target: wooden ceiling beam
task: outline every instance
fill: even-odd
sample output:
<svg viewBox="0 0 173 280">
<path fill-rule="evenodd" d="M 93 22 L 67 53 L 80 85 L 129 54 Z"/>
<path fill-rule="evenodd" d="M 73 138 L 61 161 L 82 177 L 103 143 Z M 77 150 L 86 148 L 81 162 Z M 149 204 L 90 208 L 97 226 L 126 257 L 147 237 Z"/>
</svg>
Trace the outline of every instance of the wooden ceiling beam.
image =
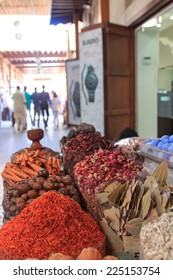
<svg viewBox="0 0 173 280">
<path fill-rule="evenodd" d="M 67 53 L 65 52 L 34 52 L 36 51 L 32 52 L 23 52 L 4 51 L 6 52 L 1 52 L 4 58 L 8 58 L 11 59 L 16 58 L 14 59 L 25 58 L 29 58 L 36 57 L 34 58 L 38 57 L 41 58 L 46 57 L 44 58 L 49 57 L 60 57 L 67 58 Z"/>
</svg>

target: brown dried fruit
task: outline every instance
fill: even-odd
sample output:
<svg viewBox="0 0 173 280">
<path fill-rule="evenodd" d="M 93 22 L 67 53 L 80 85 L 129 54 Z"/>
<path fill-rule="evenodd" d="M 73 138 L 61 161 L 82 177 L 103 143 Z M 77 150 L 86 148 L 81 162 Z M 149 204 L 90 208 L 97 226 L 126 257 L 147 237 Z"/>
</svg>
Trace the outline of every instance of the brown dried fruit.
<svg viewBox="0 0 173 280">
<path fill-rule="evenodd" d="M 14 215 L 17 209 L 17 206 L 14 205 L 10 207 L 9 212 L 11 215 Z"/>
<path fill-rule="evenodd" d="M 36 179 L 36 183 L 37 182 L 41 184 L 43 184 L 46 179 L 43 177 L 37 177 Z"/>
<path fill-rule="evenodd" d="M 20 202 L 16 204 L 17 208 L 16 210 L 21 210 L 25 208 L 26 207 L 26 203 L 21 201 L 22 202 Z"/>
<path fill-rule="evenodd" d="M 3 207 L 5 211 L 11 209 L 9 208 L 13 205 L 9 202 L 7 204 L 7 202 L 3 204 Z"/>
<path fill-rule="evenodd" d="M 18 190 L 14 190 L 13 195 L 13 197 L 19 197 L 20 196 L 20 192 Z"/>
<path fill-rule="evenodd" d="M 54 184 L 53 182 L 53 188 L 57 190 L 58 189 L 60 188 L 59 183 L 55 182 Z"/>
<path fill-rule="evenodd" d="M 26 203 L 26 204 L 30 204 L 33 200 L 34 202 L 34 198 L 31 198 L 27 200 Z"/>
<path fill-rule="evenodd" d="M 20 184 L 18 187 L 18 189 L 20 193 L 21 194 L 26 193 L 30 190 L 30 186 L 26 184 Z"/>
<path fill-rule="evenodd" d="M 62 177 L 58 176 L 56 176 L 56 179 L 58 183 L 62 183 L 63 181 Z"/>
<path fill-rule="evenodd" d="M 47 191 L 54 189 L 53 188 L 52 183 L 46 180 L 43 184 L 43 189 Z"/>
<path fill-rule="evenodd" d="M 27 192 L 27 196 L 30 198 L 34 198 L 38 197 L 38 193 L 34 190 L 30 190 Z"/>
<path fill-rule="evenodd" d="M 42 188 L 42 184 L 38 182 L 35 182 L 34 184 L 33 182 L 32 189 L 36 191 L 40 191 Z"/>
<path fill-rule="evenodd" d="M 16 203 L 16 197 L 12 197 L 10 201 L 14 204 Z"/>
<path fill-rule="evenodd" d="M 42 189 L 42 190 L 39 191 L 39 196 L 46 192 L 46 191 Z"/>
<path fill-rule="evenodd" d="M 28 184 L 31 188 L 32 186 L 32 185 L 36 182 L 32 179 L 31 178 L 28 182 Z"/>
<path fill-rule="evenodd" d="M 63 179 L 63 183 L 66 185 L 70 185 L 72 183 L 72 179 L 70 175 L 67 175 L 62 178 Z"/>
<path fill-rule="evenodd" d="M 21 198 L 25 200 L 25 202 L 28 198 L 27 194 L 25 193 L 24 192 L 21 196 Z"/>
<path fill-rule="evenodd" d="M 25 203 L 25 200 L 23 198 L 19 197 L 17 198 L 16 199 L 16 204 L 20 203 L 22 203 L 20 202 Z"/>
</svg>

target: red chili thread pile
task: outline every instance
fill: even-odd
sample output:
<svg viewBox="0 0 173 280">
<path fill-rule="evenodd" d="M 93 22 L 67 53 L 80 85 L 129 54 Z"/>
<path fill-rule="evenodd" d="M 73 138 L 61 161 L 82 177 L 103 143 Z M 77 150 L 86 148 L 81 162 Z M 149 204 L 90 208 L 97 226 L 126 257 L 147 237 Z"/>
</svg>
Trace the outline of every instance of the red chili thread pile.
<svg viewBox="0 0 173 280">
<path fill-rule="evenodd" d="M 93 247 L 98 249 L 103 256 L 104 254 L 104 237 L 97 224 L 90 214 L 86 213 L 81 209 L 80 205 L 70 198 L 52 191 L 51 191 L 44 194 L 35 200 L 18 214 L 18 215 L 5 224 L 3 226 L 0 230 L 0 259 L 7 259 L 14 260 L 30 258 L 44 259 L 48 259 L 51 253 L 60 252 L 67 255 L 70 255 L 75 258 L 77 257 L 83 248 L 89 247 Z"/>
</svg>

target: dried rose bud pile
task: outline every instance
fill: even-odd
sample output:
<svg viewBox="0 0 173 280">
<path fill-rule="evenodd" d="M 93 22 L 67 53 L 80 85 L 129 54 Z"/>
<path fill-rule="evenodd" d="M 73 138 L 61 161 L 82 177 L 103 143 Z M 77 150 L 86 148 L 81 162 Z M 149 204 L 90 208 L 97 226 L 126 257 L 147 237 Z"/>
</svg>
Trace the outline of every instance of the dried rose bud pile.
<svg viewBox="0 0 173 280">
<path fill-rule="evenodd" d="M 63 150 L 63 157 L 64 167 L 67 172 L 71 175 L 73 174 L 73 168 L 75 164 L 82 160 L 88 155 L 94 152 L 99 150 L 100 148 L 104 149 L 108 149 L 110 145 L 103 135 L 102 137 L 99 132 L 90 132 L 88 133 L 81 133 L 76 136 L 68 141 Z"/>
<path fill-rule="evenodd" d="M 94 194 L 97 186 L 104 181 L 104 183 L 114 181 L 116 180 L 120 182 L 124 182 L 128 180 L 130 181 L 135 178 L 138 171 L 141 171 L 142 165 L 137 164 L 134 160 L 129 159 L 119 150 L 104 150 L 100 149 L 100 150 L 88 156 L 83 160 L 76 164 L 74 168 L 74 172 L 75 180 L 81 192 L 84 192 L 90 195 Z"/>
</svg>

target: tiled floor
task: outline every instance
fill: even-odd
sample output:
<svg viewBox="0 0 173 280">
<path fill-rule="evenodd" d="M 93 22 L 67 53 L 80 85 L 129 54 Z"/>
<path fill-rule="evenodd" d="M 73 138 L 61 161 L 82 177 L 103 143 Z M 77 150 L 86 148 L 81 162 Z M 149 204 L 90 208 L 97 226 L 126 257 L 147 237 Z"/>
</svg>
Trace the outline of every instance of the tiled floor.
<svg viewBox="0 0 173 280">
<path fill-rule="evenodd" d="M 10 158 L 13 153 L 19 150 L 30 146 L 32 142 L 27 138 L 27 134 L 26 131 L 16 133 L 15 127 L 14 129 L 10 121 L 5 121 L 1 123 L 0 132 L 0 175 L 4 168 L 7 161 L 10 161 Z M 60 148 L 59 141 L 62 137 L 67 135 L 69 128 L 65 128 L 62 126 L 58 128 L 54 128 L 53 121 L 52 117 L 50 117 L 49 122 L 48 129 L 44 131 L 44 138 L 39 142 L 45 147 L 47 147 L 59 152 L 60 152 Z M 3 197 L 3 184 L 1 174 L 0 176 L 0 227 L 2 226 L 3 222 L 2 195 Z M 31 129 L 30 120 L 28 120 L 28 129 Z M 43 123 L 41 122 L 40 128 L 44 129 Z"/>
</svg>

